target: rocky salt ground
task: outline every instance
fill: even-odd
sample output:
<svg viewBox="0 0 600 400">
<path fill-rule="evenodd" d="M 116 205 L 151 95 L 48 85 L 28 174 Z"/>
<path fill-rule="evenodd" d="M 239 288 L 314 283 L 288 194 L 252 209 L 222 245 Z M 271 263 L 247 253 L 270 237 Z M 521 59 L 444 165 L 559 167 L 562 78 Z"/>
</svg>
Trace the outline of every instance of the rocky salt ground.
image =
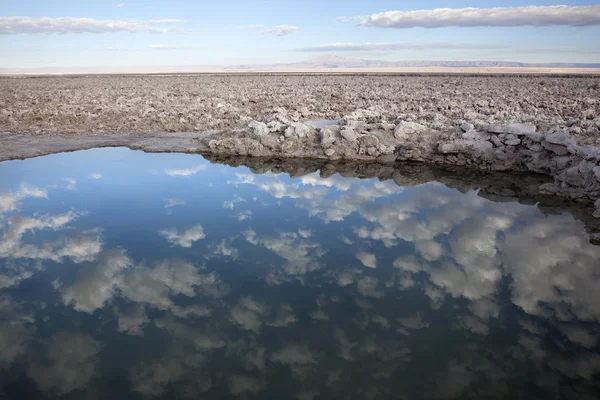
<svg viewBox="0 0 600 400">
<path fill-rule="evenodd" d="M 372 161 L 391 163 L 399 160 L 462 166 L 484 170 L 540 173 L 554 178 L 539 188 L 542 193 L 559 196 L 582 203 L 596 203 L 595 217 L 600 217 L 600 86 L 596 77 L 438 76 L 310 76 L 247 76 L 119 77 L 0 79 L 0 131 L 9 132 L 0 136 L 1 160 L 97 146 L 120 145 L 151 151 L 178 151 L 261 157 L 288 157 Z M 337 125 L 318 127 L 303 122 L 318 119 L 339 120 Z"/>
</svg>

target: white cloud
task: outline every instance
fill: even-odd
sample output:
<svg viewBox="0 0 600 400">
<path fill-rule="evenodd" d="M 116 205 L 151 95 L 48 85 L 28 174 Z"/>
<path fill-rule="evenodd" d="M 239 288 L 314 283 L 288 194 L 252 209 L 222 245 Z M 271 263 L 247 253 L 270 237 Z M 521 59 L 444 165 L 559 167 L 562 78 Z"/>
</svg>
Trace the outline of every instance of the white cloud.
<svg viewBox="0 0 600 400">
<path fill-rule="evenodd" d="M 55 18 L 47 17 L 24 17 L 16 16 L 14 17 L 0 17 L 0 35 L 23 34 L 49 34 L 90 33 L 95 34 L 117 32 L 142 32 L 159 33 L 184 32 L 184 29 L 177 27 L 158 27 L 153 25 L 165 24 L 161 20 L 149 21 L 113 20 L 98 20 L 90 18 L 59 17 Z"/>
<path fill-rule="evenodd" d="M 152 20 L 147 21 L 151 24 L 163 25 L 166 24 L 178 24 L 188 22 L 187 20 L 171 19 L 156 19 Z"/>
<path fill-rule="evenodd" d="M 102 174 L 101 174 L 97 172 L 94 172 L 89 175 L 90 180 L 91 179 L 95 179 L 98 180 L 102 178 Z"/>
<path fill-rule="evenodd" d="M 179 45 L 159 44 L 153 44 L 149 46 L 149 47 L 154 50 L 190 50 L 197 49 L 200 47 L 196 46 L 187 46 Z"/>
<path fill-rule="evenodd" d="M 366 267 L 371 268 L 376 268 L 376 257 L 374 254 L 362 251 L 361 251 L 356 254 L 356 258 Z"/>
<path fill-rule="evenodd" d="M 190 168 L 184 169 L 166 169 L 164 170 L 165 174 L 166 174 L 170 176 L 181 176 L 186 177 L 194 175 L 194 174 L 207 168 L 207 165 L 203 164 L 201 164 Z"/>
<path fill-rule="evenodd" d="M 410 50 L 415 51 L 437 49 L 501 49 L 507 47 L 502 45 L 480 44 L 441 42 L 408 42 L 386 43 L 354 43 L 350 42 L 342 43 L 337 43 L 304 47 L 295 49 L 295 51 L 304 52 L 326 52 L 349 51 L 357 52 L 368 51 L 381 51 Z"/>
<path fill-rule="evenodd" d="M 127 48 L 108 46 L 101 46 L 96 49 L 103 51 L 118 52 L 135 52 L 140 50 L 141 49 L 135 48 Z"/>
<path fill-rule="evenodd" d="M 442 8 L 427 10 L 399 11 L 391 11 L 374 14 L 369 16 L 345 18 L 345 16 L 337 19 L 343 22 L 354 21 L 363 26 L 402 29 L 419 27 L 426 28 L 435 28 L 456 26 L 461 27 L 478 27 L 482 26 L 499 27 L 528 26 L 593 26 L 600 25 L 600 5 L 584 6 L 574 6 L 559 5 L 555 6 L 534 6 L 483 8 L 462 8 L 458 9 Z"/>
<path fill-rule="evenodd" d="M 279 25 L 271 27 L 266 26 L 261 24 L 252 24 L 243 26 L 243 28 L 259 30 L 262 34 L 267 35 L 282 36 L 290 34 L 295 32 L 299 29 L 297 26 L 285 25 Z"/>
<path fill-rule="evenodd" d="M 120 3 L 116 5 L 117 8 L 121 8 L 125 6 L 125 3 Z"/>
<path fill-rule="evenodd" d="M 165 238 L 173 247 L 177 245 L 183 247 L 188 248 L 192 246 L 194 242 L 198 241 L 206 237 L 202 226 L 198 224 L 198 225 L 193 226 L 186 230 L 180 232 L 178 229 L 174 228 L 166 229 L 159 231 L 159 234 Z"/>
</svg>

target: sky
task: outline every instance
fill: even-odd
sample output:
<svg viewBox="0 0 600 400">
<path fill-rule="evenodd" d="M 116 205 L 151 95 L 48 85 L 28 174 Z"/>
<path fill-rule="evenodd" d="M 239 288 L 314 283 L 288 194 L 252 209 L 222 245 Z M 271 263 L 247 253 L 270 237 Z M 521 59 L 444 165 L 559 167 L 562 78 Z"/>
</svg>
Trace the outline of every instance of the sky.
<svg viewBox="0 0 600 400">
<path fill-rule="evenodd" d="M 600 63 L 600 1 L 538 1 L 528 0 L 472 1 L 326 0 L 223 0 L 219 1 L 153 0 L 0 0 L 0 69 L 80 67 L 133 67 L 262 64 L 296 62 L 331 55 L 362 59 L 398 61 L 405 60 L 470 61 L 573 62 Z"/>
</svg>

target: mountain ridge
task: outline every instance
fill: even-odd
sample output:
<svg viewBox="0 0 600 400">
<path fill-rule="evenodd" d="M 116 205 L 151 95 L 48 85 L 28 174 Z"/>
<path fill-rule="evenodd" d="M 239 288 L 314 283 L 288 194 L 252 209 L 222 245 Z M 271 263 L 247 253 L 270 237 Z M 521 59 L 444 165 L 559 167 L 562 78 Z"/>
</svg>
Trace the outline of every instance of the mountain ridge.
<svg viewBox="0 0 600 400">
<path fill-rule="evenodd" d="M 356 72 L 373 70 L 382 71 L 389 71 L 405 69 L 413 70 L 418 69 L 431 69 L 450 70 L 455 69 L 472 70 L 489 68 L 506 69 L 570 69 L 587 70 L 600 69 L 600 63 L 532 63 L 509 61 L 452 61 L 418 60 L 389 61 L 381 60 L 356 59 L 332 54 L 328 54 L 307 60 L 287 63 L 255 64 L 207 65 L 170 66 L 140 67 L 51 67 L 29 68 L 0 68 L 0 74 L 62 74 L 125 73 L 182 73 L 205 72 L 284 72 L 288 71 L 301 72 L 319 71 L 332 72 L 339 70 L 351 70 Z"/>
</svg>

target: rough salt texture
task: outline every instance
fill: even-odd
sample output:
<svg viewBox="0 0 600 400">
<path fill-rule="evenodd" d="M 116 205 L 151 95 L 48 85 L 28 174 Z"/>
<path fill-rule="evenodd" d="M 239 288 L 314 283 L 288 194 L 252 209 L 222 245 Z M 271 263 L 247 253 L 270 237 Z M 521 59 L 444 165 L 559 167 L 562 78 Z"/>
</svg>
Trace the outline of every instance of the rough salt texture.
<svg viewBox="0 0 600 400">
<path fill-rule="evenodd" d="M 378 112 L 389 122 L 401 116 L 403 121 L 416 123 L 438 130 L 468 121 L 478 128 L 490 123 L 516 122 L 533 124 L 543 133 L 556 125 L 571 135 L 579 144 L 600 145 L 600 78 L 592 76 L 465 76 L 366 75 L 188 75 L 184 76 L 113 76 L 49 77 L 20 79 L 0 78 L 0 132 L 34 132 L 68 134 L 183 132 L 230 129 L 247 125 L 251 119 L 258 120 L 275 107 L 284 107 L 293 122 L 320 119 L 338 119 L 357 110 L 374 106 L 377 110 L 371 118 L 379 119 Z"/>
</svg>

